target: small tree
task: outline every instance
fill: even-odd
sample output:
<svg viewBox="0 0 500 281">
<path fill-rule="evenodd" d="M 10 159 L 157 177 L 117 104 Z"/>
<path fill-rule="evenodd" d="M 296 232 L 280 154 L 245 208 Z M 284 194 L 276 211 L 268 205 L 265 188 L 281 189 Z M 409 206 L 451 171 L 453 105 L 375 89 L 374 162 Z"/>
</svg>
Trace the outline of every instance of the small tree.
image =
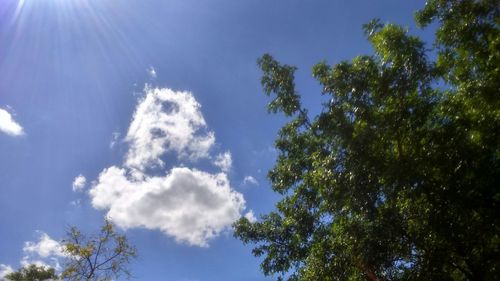
<svg viewBox="0 0 500 281">
<path fill-rule="evenodd" d="M 63 240 L 64 244 L 64 250 L 68 255 L 65 269 L 61 275 L 64 280 L 77 281 L 93 281 L 112 280 L 124 274 L 128 278 L 130 274 L 126 267 L 130 260 L 136 256 L 136 249 L 128 243 L 126 236 L 116 233 L 111 223 L 106 219 L 98 235 L 86 236 L 79 231 L 76 227 L 71 227 L 67 234 L 67 239 Z"/>
<path fill-rule="evenodd" d="M 5 276 L 5 280 L 16 281 L 44 281 L 59 280 L 55 272 L 54 268 L 53 268 L 32 264 L 22 268 L 15 272 L 10 273 Z"/>
</svg>

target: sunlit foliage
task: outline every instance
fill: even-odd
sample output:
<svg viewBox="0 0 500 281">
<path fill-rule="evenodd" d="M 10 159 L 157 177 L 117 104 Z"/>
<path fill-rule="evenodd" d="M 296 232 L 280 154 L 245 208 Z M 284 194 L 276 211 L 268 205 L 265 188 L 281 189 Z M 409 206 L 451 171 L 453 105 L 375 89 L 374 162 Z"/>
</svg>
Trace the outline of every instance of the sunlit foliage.
<svg viewBox="0 0 500 281">
<path fill-rule="evenodd" d="M 120 276 L 130 277 L 130 273 L 126 267 L 132 258 L 136 257 L 136 250 L 128 242 L 126 236 L 118 234 L 114 229 L 112 224 L 106 220 L 99 233 L 88 237 L 81 233 L 77 228 L 73 227 L 68 231 L 67 238 L 64 242 L 64 250 L 68 256 L 64 272 L 60 275 L 64 280 L 77 281 L 100 281 L 115 280 Z"/>
<path fill-rule="evenodd" d="M 415 15 L 419 25 L 425 26 L 435 21 L 438 25 L 434 50 L 438 57 L 432 61 L 428 46 L 417 37 L 410 35 L 405 28 L 375 20 L 364 26 L 365 33 L 374 50 L 374 55 L 362 56 L 331 66 L 323 62 L 313 66 L 313 75 L 321 85 L 329 101 L 323 104 L 321 113 L 311 118 L 302 106 L 294 84 L 294 67 L 281 64 L 266 54 L 258 62 L 263 72 L 262 85 L 266 94 L 273 97 L 269 107 L 270 112 L 282 112 L 293 119 L 281 129 L 275 144 L 280 153 L 276 164 L 269 174 L 273 189 L 282 195 L 275 210 L 253 223 L 242 217 L 235 225 L 235 235 L 245 243 L 257 244 L 252 254 L 263 257 L 262 270 L 267 275 L 277 274 L 281 280 L 500 280 L 500 115 L 499 96 L 500 38 L 499 34 L 500 8 L 498 1 L 472 1 L 431 0 Z"/>
</svg>

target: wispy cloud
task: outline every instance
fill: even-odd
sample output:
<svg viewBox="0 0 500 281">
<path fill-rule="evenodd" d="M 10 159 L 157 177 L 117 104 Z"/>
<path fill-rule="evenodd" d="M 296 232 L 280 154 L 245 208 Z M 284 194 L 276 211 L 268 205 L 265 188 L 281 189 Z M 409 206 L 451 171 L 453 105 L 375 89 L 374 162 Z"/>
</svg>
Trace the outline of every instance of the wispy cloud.
<svg viewBox="0 0 500 281">
<path fill-rule="evenodd" d="M 75 199 L 77 200 L 70 201 L 70 205 L 74 207 L 78 207 L 77 208 L 81 206 L 81 199 Z"/>
<path fill-rule="evenodd" d="M 5 110 L 0 108 L 0 131 L 6 134 L 13 136 L 19 136 L 24 135 L 24 131 L 20 124 L 17 123 L 9 112 Z"/>
<path fill-rule="evenodd" d="M 59 259 L 66 257 L 66 255 L 63 250 L 63 246 L 57 241 L 53 239 L 47 234 L 40 231 L 36 231 L 38 237 L 38 241 L 26 241 L 23 248 L 23 255 L 19 265 L 23 267 L 32 264 L 45 267 L 51 267 L 57 270 L 61 270 Z M 5 280 L 4 276 L 14 271 L 10 265 L 0 264 L 0 281 Z"/>
<path fill-rule="evenodd" d="M 149 73 L 150 78 L 154 79 L 157 78 L 157 74 L 156 71 L 153 66 L 151 66 L 147 69 L 148 75 Z"/>
<path fill-rule="evenodd" d="M 258 181 L 252 176 L 246 176 L 243 181 L 243 184 L 246 185 L 248 184 L 259 185 Z"/>
<path fill-rule="evenodd" d="M 86 178 L 82 175 L 81 174 L 76 177 L 75 178 L 72 184 L 72 190 L 75 191 L 82 191 L 86 184 Z"/>
<path fill-rule="evenodd" d="M 109 145 L 110 149 L 112 149 L 118 144 L 119 140 L 121 134 L 118 132 L 113 132 L 112 135 L 111 140 Z"/>
<path fill-rule="evenodd" d="M 6 275 L 12 273 L 14 271 L 12 267 L 8 265 L 2 264 L 0 264 L 0 281 L 8 281 L 5 278 Z"/>
<path fill-rule="evenodd" d="M 225 152 L 225 153 L 217 155 L 213 164 L 220 168 L 223 172 L 227 172 L 231 169 L 232 165 L 232 157 L 230 152 Z"/>
<path fill-rule="evenodd" d="M 171 165 L 168 169 L 162 157 L 169 154 L 190 165 L 196 164 L 198 160 L 211 158 L 210 152 L 215 142 L 215 134 L 208 129 L 199 104 L 191 93 L 173 91 L 169 89 L 151 88 L 147 87 L 143 98 L 139 101 L 125 140 L 130 145 L 122 166 L 111 166 L 101 172 L 96 182 L 89 192 L 92 204 L 95 208 L 107 211 L 107 217 L 113 222 L 124 229 L 139 227 L 159 230 L 179 242 L 206 247 L 210 240 L 229 228 L 232 223 L 240 217 L 245 207 L 245 201 L 242 194 L 233 189 L 225 172 L 231 167 L 231 157 L 229 152 L 219 155 L 215 162 L 223 172 L 213 174 L 191 167 Z M 162 174 L 157 168 L 165 169 Z"/>
</svg>

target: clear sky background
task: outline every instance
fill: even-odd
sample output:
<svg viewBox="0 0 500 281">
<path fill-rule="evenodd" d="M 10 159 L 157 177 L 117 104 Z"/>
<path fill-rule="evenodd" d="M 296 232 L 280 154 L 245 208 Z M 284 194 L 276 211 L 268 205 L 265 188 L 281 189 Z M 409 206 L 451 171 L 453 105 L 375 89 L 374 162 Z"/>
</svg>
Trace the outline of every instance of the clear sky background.
<svg viewBox="0 0 500 281">
<path fill-rule="evenodd" d="M 312 65 L 324 59 L 331 64 L 372 52 L 360 26 L 373 18 L 408 26 L 410 32 L 429 38 L 429 31 L 418 30 L 413 23 L 413 12 L 424 5 L 424 1 L 372 0 L 335 1 L 269 0 L 0 0 L 0 272 L 39 260 L 55 267 L 59 252 L 52 242 L 61 239 L 69 225 L 74 225 L 86 232 L 95 232 L 106 214 L 123 230 L 138 250 L 138 259 L 130 266 L 135 280 L 157 281 L 186 281 L 265 280 L 259 269 L 260 260 L 251 256 L 251 248 L 232 237 L 230 223 L 242 215 L 257 217 L 271 210 L 278 197 L 272 193 L 266 175 L 277 155 L 272 146 L 278 130 L 286 120 L 279 116 L 268 115 L 265 107 L 269 100 L 262 94 L 256 58 L 267 52 L 282 62 L 298 67 L 296 84 L 305 104 L 315 112 L 321 100 L 319 87 L 310 74 Z"/>
</svg>

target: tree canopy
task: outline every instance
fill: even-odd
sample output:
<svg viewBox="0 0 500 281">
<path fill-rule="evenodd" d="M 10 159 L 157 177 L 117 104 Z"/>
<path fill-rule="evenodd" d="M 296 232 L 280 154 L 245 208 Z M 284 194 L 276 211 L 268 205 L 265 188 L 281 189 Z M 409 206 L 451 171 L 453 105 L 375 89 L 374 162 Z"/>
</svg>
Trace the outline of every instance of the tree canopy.
<svg viewBox="0 0 500 281">
<path fill-rule="evenodd" d="M 5 277 L 6 280 L 15 281 L 47 281 L 58 280 L 58 277 L 56 273 L 54 268 L 51 268 L 32 264 L 27 266 L 23 267 L 17 271 L 7 274 Z"/>
<path fill-rule="evenodd" d="M 302 105 L 294 83 L 295 67 L 280 63 L 267 53 L 257 61 L 263 72 L 262 83 L 265 93 L 273 98 L 268 108 L 272 113 L 281 112 L 292 119 L 280 131 L 275 144 L 280 153 L 275 166 L 268 174 L 273 190 L 283 195 L 275 210 L 253 223 L 242 217 L 235 225 L 235 235 L 245 243 L 256 243 L 252 254 L 263 257 L 262 268 L 265 275 L 278 274 L 280 280 L 487 280 L 500 279 L 500 116 L 499 96 L 500 84 L 500 4 L 493 0 L 429 0 L 424 8 L 416 13 L 417 24 L 424 27 L 436 21 L 437 31 L 432 50 L 403 27 L 374 20 L 364 26 L 365 33 L 374 50 L 374 55 L 359 56 L 332 66 L 322 62 L 313 67 L 313 75 L 322 86 L 322 94 L 328 97 L 319 115 L 311 116 Z"/>
<path fill-rule="evenodd" d="M 64 241 L 64 249 L 68 256 L 66 260 L 65 268 L 61 275 L 62 280 L 75 281 L 102 281 L 113 280 L 122 275 L 129 277 L 130 273 L 126 267 L 132 258 L 136 257 L 136 251 L 134 247 L 129 244 L 126 236 L 118 234 L 114 229 L 113 225 L 107 219 L 98 234 L 89 237 L 81 233 L 77 228 L 73 227 L 68 231 L 67 237 Z"/>
<path fill-rule="evenodd" d="M 121 235 L 116 232 L 112 224 L 107 220 L 105 220 L 100 232 L 89 236 L 84 234 L 77 227 L 71 227 L 62 243 L 64 264 L 62 271 L 57 273 L 55 269 L 48 266 L 43 266 L 32 264 L 23 267 L 17 271 L 7 274 L 5 278 L 12 281 L 53 281 L 57 280 L 78 281 L 105 281 L 114 280 L 123 275 L 128 278 L 131 275 L 127 268 L 131 259 L 136 257 L 136 250 L 128 241 L 125 235 Z"/>
</svg>

